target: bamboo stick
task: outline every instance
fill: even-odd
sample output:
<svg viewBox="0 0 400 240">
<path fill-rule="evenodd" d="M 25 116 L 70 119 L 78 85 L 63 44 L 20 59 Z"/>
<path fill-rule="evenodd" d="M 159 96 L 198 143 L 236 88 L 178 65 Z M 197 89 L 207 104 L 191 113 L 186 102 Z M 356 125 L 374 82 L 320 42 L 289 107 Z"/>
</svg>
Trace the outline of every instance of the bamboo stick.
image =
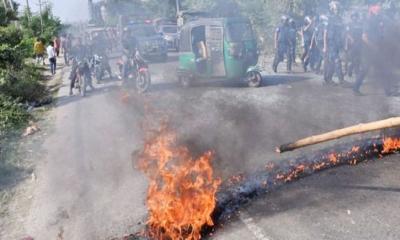
<svg viewBox="0 0 400 240">
<path fill-rule="evenodd" d="M 400 127 L 400 117 L 396 117 L 383 120 L 369 123 L 361 124 L 333 131 L 326 133 L 305 138 L 292 143 L 285 144 L 280 146 L 276 148 L 276 152 L 281 153 L 294 150 L 300 148 L 332 140 L 341 138 L 347 136 L 363 133 L 379 130 L 396 127 Z"/>
</svg>

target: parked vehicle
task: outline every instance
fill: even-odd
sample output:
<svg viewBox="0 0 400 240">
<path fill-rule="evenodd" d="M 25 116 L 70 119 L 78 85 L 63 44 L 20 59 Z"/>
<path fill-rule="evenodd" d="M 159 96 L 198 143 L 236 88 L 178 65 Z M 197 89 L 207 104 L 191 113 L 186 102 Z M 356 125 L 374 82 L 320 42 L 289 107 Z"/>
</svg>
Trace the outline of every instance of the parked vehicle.
<svg viewBox="0 0 400 240">
<path fill-rule="evenodd" d="M 108 78 L 112 78 L 111 67 L 108 60 L 106 56 L 101 56 L 96 54 L 92 57 L 91 62 L 91 66 L 92 72 L 94 76 L 96 79 L 97 83 L 101 82 L 108 73 Z"/>
<path fill-rule="evenodd" d="M 133 36 L 137 39 L 138 48 L 141 54 L 145 59 L 150 60 L 156 59 L 157 60 L 166 61 L 168 57 L 168 50 L 166 42 L 161 34 L 157 33 L 153 25 L 151 24 L 131 24 L 126 27 L 126 30 L 131 32 Z"/>
<path fill-rule="evenodd" d="M 179 51 L 179 34 L 177 25 L 170 24 L 168 25 L 163 25 L 159 26 L 159 31 L 162 35 L 167 44 L 168 49 L 173 49 L 177 51 Z"/>
<path fill-rule="evenodd" d="M 261 70 L 256 66 L 259 55 L 256 40 L 250 21 L 245 18 L 203 18 L 186 23 L 182 28 L 180 35 L 180 46 L 178 76 L 180 83 L 184 86 L 188 86 L 193 81 L 201 79 L 218 78 L 231 79 L 244 79 L 249 87 L 259 87 L 262 81 Z"/>
</svg>

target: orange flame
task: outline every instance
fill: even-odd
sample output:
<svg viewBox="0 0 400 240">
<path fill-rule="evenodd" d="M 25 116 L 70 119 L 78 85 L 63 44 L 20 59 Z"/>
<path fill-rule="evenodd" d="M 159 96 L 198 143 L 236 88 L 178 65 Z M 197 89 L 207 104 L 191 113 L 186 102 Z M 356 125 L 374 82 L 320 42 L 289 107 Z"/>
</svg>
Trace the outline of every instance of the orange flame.
<svg viewBox="0 0 400 240">
<path fill-rule="evenodd" d="M 333 153 L 328 156 L 328 157 L 331 164 L 336 165 L 338 162 L 337 155 Z"/>
<path fill-rule="evenodd" d="M 382 153 L 391 153 L 400 150 L 400 139 L 398 138 L 385 138 L 384 140 L 383 149 Z"/>
<path fill-rule="evenodd" d="M 150 181 L 147 198 L 147 204 L 149 212 L 149 218 L 147 223 L 148 229 L 148 234 L 150 238 L 160 240 L 173 240 L 177 239 L 182 240 L 197 240 L 201 238 L 201 229 L 205 226 L 212 226 L 214 225 L 211 215 L 215 207 L 216 201 L 216 193 L 221 181 L 214 178 L 211 163 L 213 156 L 213 152 L 207 152 L 195 160 L 190 154 L 188 148 L 176 145 L 176 135 L 164 126 L 151 140 L 146 143 L 139 161 L 139 168 L 149 177 Z"/>
</svg>

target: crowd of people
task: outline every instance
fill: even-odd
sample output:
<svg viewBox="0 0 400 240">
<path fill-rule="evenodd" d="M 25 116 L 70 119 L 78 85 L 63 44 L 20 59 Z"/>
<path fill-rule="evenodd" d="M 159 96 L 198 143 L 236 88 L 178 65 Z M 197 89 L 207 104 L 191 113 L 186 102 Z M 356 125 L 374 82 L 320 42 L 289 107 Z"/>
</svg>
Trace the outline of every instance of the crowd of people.
<svg viewBox="0 0 400 240">
<path fill-rule="evenodd" d="M 106 69 L 111 78 L 111 68 L 108 63 L 108 59 L 107 55 L 116 47 L 115 43 L 118 42 L 113 38 L 106 38 L 103 34 L 97 33 L 89 34 L 87 33 L 81 36 L 74 36 L 71 34 L 62 34 L 61 37 L 55 36 L 46 46 L 45 41 L 41 38 L 37 38 L 34 47 L 34 51 L 37 64 L 41 64 L 45 65 L 47 59 L 52 76 L 56 74 L 57 64 L 57 59 L 62 56 L 64 58 L 64 62 L 68 67 L 72 61 L 70 80 L 71 80 L 70 87 L 70 94 L 72 96 L 80 63 L 86 62 L 89 64 L 82 64 L 86 69 L 80 69 L 82 74 L 86 74 L 88 79 L 87 86 L 94 90 L 91 79 L 92 63 L 94 56 L 100 56 L 105 63 Z"/>
<path fill-rule="evenodd" d="M 383 7 L 381 1 L 371 1 L 365 14 L 360 10 L 353 10 L 350 15 L 350 18 L 345 21 L 340 3 L 336 0 L 329 3 L 329 13 L 313 16 L 306 16 L 300 30 L 296 25 L 294 20 L 286 16 L 282 16 L 280 25 L 276 28 L 275 35 L 275 55 L 272 67 L 273 71 L 277 73 L 279 64 L 286 59 L 287 66 L 287 71 L 291 73 L 293 64 L 296 60 L 296 53 L 297 37 L 301 36 L 303 51 L 300 58 L 303 69 L 306 72 L 310 70 L 323 75 L 325 85 L 336 85 L 332 78 L 336 75 L 341 86 L 352 88 L 355 95 L 362 95 L 360 89 L 365 79 L 372 69 L 379 71 L 387 62 L 384 56 L 385 38 L 389 37 L 391 31 L 398 27 L 396 20 L 398 18 L 396 10 L 393 6 Z M 393 81 L 382 79 L 381 83 L 387 96 L 399 95 L 395 88 Z M 348 77 L 352 77 L 355 76 L 355 83 L 351 84 L 345 80 Z M 391 70 L 385 69 L 386 72 Z"/>
</svg>

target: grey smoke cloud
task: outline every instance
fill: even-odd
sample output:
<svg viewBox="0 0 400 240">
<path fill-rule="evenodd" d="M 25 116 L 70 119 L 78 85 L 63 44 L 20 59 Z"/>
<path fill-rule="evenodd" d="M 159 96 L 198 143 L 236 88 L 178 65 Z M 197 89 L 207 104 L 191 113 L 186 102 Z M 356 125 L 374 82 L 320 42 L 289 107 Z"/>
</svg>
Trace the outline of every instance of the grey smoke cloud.
<svg viewBox="0 0 400 240">
<path fill-rule="evenodd" d="M 88 17 L 88 13 L 87 0 L 42 0 L 42 3 L 48 2 L 52 4 L 53 8 L 54 14 L 59 17 L 64 21 L 68 22 L 72 22 L 86 20 Z M 37 12 L 39 8 L 39 0 L 28 0 L 29 3 L 33 11 Z M 20 4 L 22 10 L 26 5 L 26 0 L 15 0 Z"/>
</svg>

